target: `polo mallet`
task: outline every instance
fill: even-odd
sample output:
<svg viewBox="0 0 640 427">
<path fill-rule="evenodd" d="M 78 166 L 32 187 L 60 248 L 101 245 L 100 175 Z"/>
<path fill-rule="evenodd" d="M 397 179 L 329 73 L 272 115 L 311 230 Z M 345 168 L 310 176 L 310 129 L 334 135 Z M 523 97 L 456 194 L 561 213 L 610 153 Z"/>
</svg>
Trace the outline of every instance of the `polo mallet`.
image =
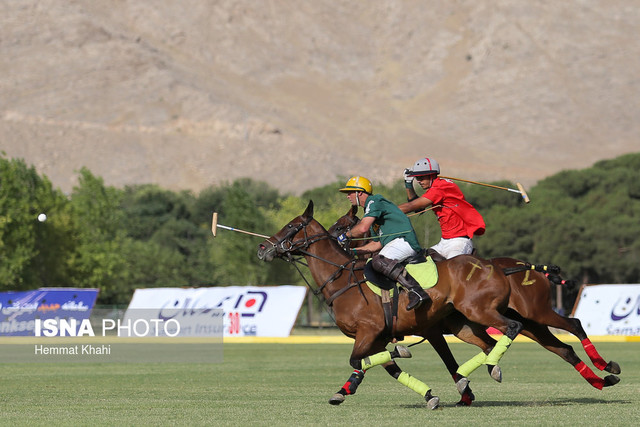
<svg viewBox="0 0 640 427">
<path fill-rule="evenodd" d="M 217 234 L 217 228 L 220 228 L 228 230 L 246 234 L 267 239 L 271 236 L 268 236 L 243 230 L 230 227 L 224 225 L 218 224 L 218 213 L 214 212 L 212 216 L 212 223 L 211 230 L 214 237 L 215 238 Z"/>
<path fill-rule="evenodd" d="M 526 204 L 531 202 L 524 188 L 520 183 L 516 183 L 517 189 L 508 188 L 474 181 L 457 178 L 452 177 L 440 176 L 441 178 L 459 181 L 489 187 L 504 190 L 512 192 L 519 193 L 522 197 Z"/>
</svg>

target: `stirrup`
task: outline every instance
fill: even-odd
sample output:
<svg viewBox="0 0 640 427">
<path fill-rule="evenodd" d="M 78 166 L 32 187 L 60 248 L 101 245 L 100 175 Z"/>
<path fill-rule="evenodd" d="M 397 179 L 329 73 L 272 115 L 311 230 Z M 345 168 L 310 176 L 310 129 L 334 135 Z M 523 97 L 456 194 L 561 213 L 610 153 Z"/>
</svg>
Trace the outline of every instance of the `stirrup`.
<svg viewBox="0 0 640 427">
<path fill-rule="evenodd" d="M 413 290 L 408 291 L 417 296 L 418 300 L 416 301 L 411 301 L 411 296 L 409 296 L 410 301 L 406 308 L 407 312 L 415 309 L 419 307 L 426 301 L 427 301 L 427 298 L 423 298 L 419 293 Z"/>
</svg>

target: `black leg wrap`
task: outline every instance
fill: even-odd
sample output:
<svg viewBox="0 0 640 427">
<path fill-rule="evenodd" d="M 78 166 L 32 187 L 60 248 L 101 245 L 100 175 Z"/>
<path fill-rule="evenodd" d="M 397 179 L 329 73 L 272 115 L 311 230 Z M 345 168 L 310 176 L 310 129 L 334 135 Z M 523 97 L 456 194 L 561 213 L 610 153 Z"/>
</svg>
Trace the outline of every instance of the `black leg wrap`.
<svg viewBox="0 0 640 427">
<path fill-rule="evenodd" d="M 351 395 L 356 393 L 358 387 L 362 381 L 364 376 L 364 371 L 358 370 L 359 371 L 354 371 L 347 381 L 343 387 L 338 393 L 346 395 Z"/>
<path fill-rule="evenodd" d="M 385 365 L 385 369 L 396 381 L 402 372 L 402 371 L 397 364 L 393 363 L 393 364 L 386 366 Z"/>
<path fill-rule="evenodd" d="M 513 340 L 515 339 L 522 329 L 523 327 L 522 323 L 514 320 L 509 320 L 507 330 L 505 335 L 510 339 Z"/>
</svg>

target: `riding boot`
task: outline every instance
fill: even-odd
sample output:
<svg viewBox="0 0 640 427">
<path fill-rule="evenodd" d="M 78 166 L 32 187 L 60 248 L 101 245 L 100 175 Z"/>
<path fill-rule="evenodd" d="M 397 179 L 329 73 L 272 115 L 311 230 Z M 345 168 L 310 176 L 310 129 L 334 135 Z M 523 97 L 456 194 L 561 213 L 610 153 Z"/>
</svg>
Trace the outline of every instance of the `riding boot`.
<svg viewBox="0 0 640 427">
<path fill-rule="evenodd" d="M 421 305 L 425 302 L 431 301 L 431 299 L 418 282 L 405 270 L 403 274 L 398 275 L 397 280 L 403 287 L 407 290 L 409 299 L 409 303 L 406 308 L 407 311 L 413 310 Z"/>
</svg>

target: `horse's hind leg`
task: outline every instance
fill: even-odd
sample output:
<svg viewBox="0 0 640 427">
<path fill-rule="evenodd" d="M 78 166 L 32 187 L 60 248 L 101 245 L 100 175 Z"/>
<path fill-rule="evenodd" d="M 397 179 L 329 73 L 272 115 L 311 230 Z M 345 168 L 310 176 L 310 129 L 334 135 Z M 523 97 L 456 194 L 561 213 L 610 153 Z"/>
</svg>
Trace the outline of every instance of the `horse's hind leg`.
<svg viewBox="0 0 640 427">
<path fill-rule="evenodd" d="M 581 324 L 580 319 L 561 316 L 551 309 L 549 309 L 542 315 L 536 315 L 534 319 L 537 323 L 564 330 L 574 335 L 578 338 L 586 353 L 596 368 L 615 374 L 620 374 L 621 370 L 619 364 L 613 361 L 606 362 L 598 352 L 588 337 Z"/>
<path fill-rule="evenodd" d="M 456 311 L 443 320 L 444 327 L 451 333 L 464 342 L 475 345 L 483 350 L 483 359 L 496 344 L 496 340 L 486 333 L 486 328 L 470 321 Z M 467 381 L 458 382 L 464 377 L 458 372 L 459 366 L 442 334 L 443 332 L 438 329 L 432 328 L 424 334 L 445 364 L 454 381 L 459 388 L 461 399 L 455 406 L 470 406 L 475 398 L 475 397 Z"/>
<path fill-rule="evenodd" d="M 601 390 L 602 388 L 614 385 L 619 382 L 619 378 L 615 375 L 609 375 L 603 379 L 597 376 L 577 355 L 571 346 L 562 342 L 552 334 L 548 327 L 527 319 L 522 319 L 524 328 L 522 334 L 532 339 L 548 350 L 556 354 L 564 360 L 571 364 L 580 374 L 586 380 L 594 387 Z"/>
<path fill-rule="evenodd" d="M 468 383 L 467 377 L 481 365 L 486 364 L 492 377 L 497 381 L 501 382 L 501 374 L 499 371 L 498 363 L 522 329 L 522 323 L 518 321 L 504 317 L 495 311 L 492 316 L 481 319 L 473 319 L 467 316 L 474 321 L 481 320 L 481 324 L 495 327 L 501 331 L 503 335 L 497 342 L 488 354 L 480 353 L 458 368 L 458 372 L 462 378 L 456 383 L 460 392 Z"/>
<path fill-rule="evenodd" d="M 433 333 L 427 334 L 425 336 L 431 345 L 438 354 L 452 376 L 454 383 L 457 383 L 460 378 L 459 374 L 456 373 L 459 366 L 441 332 L 437 330 Z M 459 402 L 457 402 L 456 406 L 470 406 L 475 399 L 475 396 L 468 385 L 461 391 L 461 398 Z"/>
</svg>

